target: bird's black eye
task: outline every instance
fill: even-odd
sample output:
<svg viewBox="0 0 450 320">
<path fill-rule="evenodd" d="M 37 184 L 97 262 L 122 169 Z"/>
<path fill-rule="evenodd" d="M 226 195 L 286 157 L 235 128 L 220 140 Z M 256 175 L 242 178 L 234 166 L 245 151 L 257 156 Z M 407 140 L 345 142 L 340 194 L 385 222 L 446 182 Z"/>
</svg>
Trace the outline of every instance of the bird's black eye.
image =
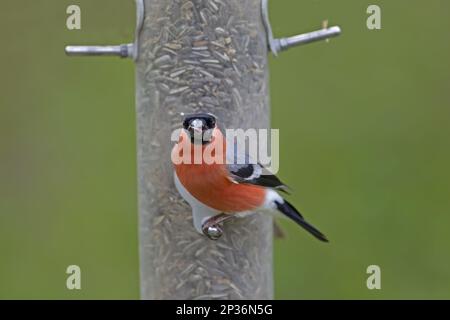
<svg viewBox="0 0 450 320">
<path fill-rule="evenodd" d="M 187 130 L 189 127 L 190 123 L 192 119 L 190 118 L 186 118 L 183 122 L 183 128 Z"/>
<path fill-rule="evenodd" d="M 205 119 L 206 125 L 208 128 L 209 129 L 213 129 L 215 126 L 215 118 L 211 117 L 209 117 Z"/>
</svg>

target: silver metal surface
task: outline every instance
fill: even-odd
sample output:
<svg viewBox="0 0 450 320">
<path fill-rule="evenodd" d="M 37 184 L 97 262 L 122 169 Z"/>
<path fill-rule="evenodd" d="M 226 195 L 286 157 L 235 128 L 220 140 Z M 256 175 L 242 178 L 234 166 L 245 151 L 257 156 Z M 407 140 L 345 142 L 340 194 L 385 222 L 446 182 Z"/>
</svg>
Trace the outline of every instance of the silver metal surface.
<svg viewBox="0 0 450 320">
<path fill-rule="evenodd" d="M 340 27 L 335 26 L 333 27 L 319 30 L 311 32 L 290 37 L 286 38 L 277 39 L 273 40 L 279 43 L 277 45 L 280 51 L 288 49 L 291 47 L 306 44 L 317 41 L 325 40 L 340 35 L 341 31 Z"/>
<path fill-rule="evenodd" d="M 290 37 L 284 38 L 274 38 L 272 29 L 269 17 L 268 0 L 261 0 L 262 17 L 264 26 L 266 30 L 269 49 L 276 57 L 280 51 L 286 50 L 292 47 L 328 39 L 332 37 L 335 37 L 341 34 L 341 31 L 340 27 L 336 26 L 315 31 Z"/>
<path fill-rule="evenodd" d="M 136 25 L 135 36 L 132 53 L 132 57 L 134 61 L 137 61 L 138 56 L 139 44 L 140 33 L 141 33 L 144 23 L 145 7 L 144 0 L 135 0 L 136 6 Z"/>
<path fill-rule="evenodd" d="M 220 226 L 216 225 L 214 226 L 212 226 L 207 229 L 207 236 L 212 240 L 216 240 L 220 238 L 222 236 L 223 232 L 223 231 Z"/>
<path fill-rule="evenodd" d="M 134 47 L 133 44 L 125 44 L 121 45 L 116 45 L 94 46 L 66 46 L 65 49 L 66 54 L 70 56 L 110 56 L 129 57 L 133 56 Z"/>
</svg>

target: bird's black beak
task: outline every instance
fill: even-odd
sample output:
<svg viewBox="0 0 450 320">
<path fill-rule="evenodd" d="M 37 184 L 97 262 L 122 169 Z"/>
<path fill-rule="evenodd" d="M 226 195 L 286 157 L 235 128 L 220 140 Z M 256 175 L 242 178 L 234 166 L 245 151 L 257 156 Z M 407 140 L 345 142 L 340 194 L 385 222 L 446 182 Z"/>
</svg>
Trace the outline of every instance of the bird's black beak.
<svg viewBox="0 0 450 320">
<path fill-rule="evenodd" d="M 191 140 L 192 143 L 195 144 L 203 144 L 203 133 L 202 126 L 197 126 L 190 124 L 187 129 L 189 133 Z"/>
<path fill-rule="evenodd" d="M 195 127 L 191 125 L 189 125 L 188 130 L 190 133 L 197 134 L 201 134 L 202 132 L 202 128 L 200 127 Z"/>
</svg>

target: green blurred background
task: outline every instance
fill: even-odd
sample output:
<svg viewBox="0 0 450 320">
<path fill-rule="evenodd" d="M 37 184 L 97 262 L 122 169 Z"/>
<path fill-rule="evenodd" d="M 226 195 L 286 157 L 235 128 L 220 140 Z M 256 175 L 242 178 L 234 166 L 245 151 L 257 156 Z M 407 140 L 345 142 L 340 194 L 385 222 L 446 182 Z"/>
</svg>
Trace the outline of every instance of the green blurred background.
<svg viewBox="0 0 450 320">
<path fill-rule="evenodd" d="M 319 243 L 288 221 L 282 221 L 289 238 L 275 242 L 275 294 L 279 299 L 346 298 L 450 298 L 450 111 L 450 19 L 450 2 L 443 0 L 362 1 L 358 0 L 271 1 L 271 16 L 275 35 L 290 35 L 320 27 L 323 20 L 340 25 L 344 32 L 340 38 L 291 50 L 271 61 L 272 127 L 281 129 L 281 177 L 297 192 L 290 198 L 332 241 L 327 245 Z M 129 42 L 133 37 L 135 14 L 133 1 L 46 0 L 21 2 L 2 0 L 0 15 L 0 225 L 0 298 L 135 299 L 139 297 L 138 264 L 134 81 L 134 67 L 132 61 L 113 58 L 67 58 L 62 50 L 66 44 L 111 44 Z M 67 291 L 65 268 L 71 264 L 81 265 L 82 273 L 82 290 Z M 66 30 L 66 9 L 69 4 L 79 4 L 82 10 L 82 30 Z M 379 4 L 382 9 L 382 31 L 369 31 L 366 26 L 368 4 Z M 380 265 L 382 273 L 382 290 L 368 290 L 366 286 L 366 267 L 372 264 Z"/>
</svg>

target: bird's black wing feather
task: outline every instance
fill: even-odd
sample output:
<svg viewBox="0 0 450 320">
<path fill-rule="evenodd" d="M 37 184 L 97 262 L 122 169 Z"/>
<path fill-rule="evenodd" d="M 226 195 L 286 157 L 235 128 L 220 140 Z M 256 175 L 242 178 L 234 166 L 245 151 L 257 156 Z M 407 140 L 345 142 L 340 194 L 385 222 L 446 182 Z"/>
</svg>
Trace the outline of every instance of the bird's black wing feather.
<svg viewBox="0 0 450 320">
<path fill-rule="evenodd" d="M 238 154 L 236 146 L 233 158 L 227 166 L 228 171 L 233 181 L 237 183 L 245 183 L 252 184 L 275 189 L 288 193 L 289 189 L 277 176 L 273 174 L 267 169 L 259 163 L 253 163 L 247 153 L 239 156 Z"/>
</svg>

